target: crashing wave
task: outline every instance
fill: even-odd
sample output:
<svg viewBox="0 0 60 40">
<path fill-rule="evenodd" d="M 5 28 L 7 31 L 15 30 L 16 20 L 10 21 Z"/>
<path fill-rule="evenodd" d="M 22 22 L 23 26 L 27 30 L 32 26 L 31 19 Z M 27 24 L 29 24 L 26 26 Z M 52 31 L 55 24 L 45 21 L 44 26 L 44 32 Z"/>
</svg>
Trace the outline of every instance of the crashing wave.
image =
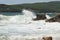
<svg viewBox="0 0 60 40">
<path fill-rule="evenodd" d="M 47 19 L 48 19 L 52 18 L 50 16 L 46 14 Z"/>
<path fill-rule="evenodd" d="M 20 15 L 10 16 L 0 15 L 0 23 L 27 23 L 31 21 L 32 21 L 33 18 L 36 18 L 36 15 L 34 14 L 35 13 L 24 9 L 23 8 L 22 13 L 24 13 L 24 15 Z"/>
<path fill-rule="evenodd" d="M 22 11 L 25 16 L 32 19 L 36 18 L 36 15 L 34 14 L 35 13 L 30 10 L 24 9 Z"/>
</svg>

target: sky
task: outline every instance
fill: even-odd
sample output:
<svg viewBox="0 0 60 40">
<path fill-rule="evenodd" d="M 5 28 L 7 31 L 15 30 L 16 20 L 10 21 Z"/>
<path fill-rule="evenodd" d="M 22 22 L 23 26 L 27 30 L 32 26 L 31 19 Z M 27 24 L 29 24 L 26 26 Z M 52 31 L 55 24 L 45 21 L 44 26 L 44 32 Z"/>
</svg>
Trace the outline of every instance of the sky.
<svg viewBox="0 0 60 40">
<path fill-rule="evenodd" d="M 0 0 L 0 4 L 18 4 L 29 3 L 33 3 L 40 2 L 44 2 L 55 1 L 60 1 L 60 0 Z"/>
</svg>

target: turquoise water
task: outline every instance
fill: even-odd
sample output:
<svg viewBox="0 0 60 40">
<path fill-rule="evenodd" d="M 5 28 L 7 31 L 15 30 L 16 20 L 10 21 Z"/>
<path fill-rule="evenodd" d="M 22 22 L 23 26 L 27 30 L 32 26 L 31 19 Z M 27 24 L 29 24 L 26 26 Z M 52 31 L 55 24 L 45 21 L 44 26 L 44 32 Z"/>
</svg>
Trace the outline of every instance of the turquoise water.
<svg viewBox="0 0 60 40">
<path fill-rule="evenodd" d="M 19 12 L 0 12 L 0 14 L 8 16 L 20 15 L 23 15 L 23 13 Z M 49 15 L 51 17 L 55 16 L 55 13 L 47 13 L 47 15 Z M 37 14 L 39 13 L 34 13 Z"/>
<path fill-rule="evenodd" d="M 22 13 L 20 12 L 0 12 L 0 14 L 8 16 L 20 15 L 22 15 Z"/>
<path fill-rule="evenodd" d="M 51 16 L 49 17 L 53 17 L 57 14 L 53 13 L 47 13 L 47 15 Z"/>
</svg>

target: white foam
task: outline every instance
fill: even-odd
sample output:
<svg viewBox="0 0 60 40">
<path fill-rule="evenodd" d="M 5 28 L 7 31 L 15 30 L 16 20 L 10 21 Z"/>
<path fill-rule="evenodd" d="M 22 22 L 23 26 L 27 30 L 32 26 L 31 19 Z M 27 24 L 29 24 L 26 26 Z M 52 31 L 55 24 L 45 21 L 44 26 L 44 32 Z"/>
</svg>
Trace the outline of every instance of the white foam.
<svg viewBox="0 0 60 40">
<path fill-rule="evenodd" d="M 31 18 L 31 19 L 36 18 L 36 14 L 35 16 L 34 12 L 30 11 L 26 9 L 22 9 L 24 10 L 22 11 L 26 17 Z"/>
<path fill-rule="evenodd" d="M 45 20 L 33 21 L 32 18 L 34 18 L 35 15 L 34 14 L 32 14 L 33 12 L 29 11 L 27 12 L 27 10 L 23 11 L 25 15 L 5 16 L 4 15 L 0 15 L 1 20 L 0 20 L 0 34 L 7 34 L 7 35 L 12 35 L 12 36 L 6 36 L 10 38 L 10 40 L 15 40 L 15 39 L 20 40 L 20 37 L 21 37 L 22 40 L 25 40 L 25 39 L 31 39 L 32 40 L 34 38 L 35 39 L 36 38 L 36 40 L 38 40 L 39 37 L 42 35 L 43 37 L 44 35 L 46 36 L 47 35 L 50 36 L 51 33 L 51 36 L 56 37 L 57 36 L 57 37 L 60 37 L 59 33 L 60 34 L 60 27 L 59 26 L 60 26 L 60 23 L 57 22 L 54 22 L 54 23 L 48 23 L 48 22 L 45 22 Z M 18 36 L 18 33 L 19 35 L 23 35 L 23 37 L 22 36 Z M 31 35 L 37 35 L 37 36 L 31 36 Z M 0 38 L 1 39 L 2 38 L 3 39 L 3 37 Z M 15 37 L 14 35 L 16 35 Z M 59 40 L 58 38 L 57 40 Z M 31 12 L 31 15 L 30 15 Z M 55 40 L 56 40 L 54 37 Z M 26 15 L 28 15 L 26 16 Z M 31 15 L 33 15 L 31 16 Z M 40 34 L 42 34 L 40 35 Z M 13 36 L 13 38 L 12 37 Z M 39 39 L 39 40 L 41 40 Z M 26 13 L 26 14 L 25 13 Z M 49 18 L 49 17 L 48 18 Z M 57 35 L 58 34 L 58 35 Z"/>
<path fill-rule="evenodd" d="M 46 14 L 47 19 L 48 19 L 52 18 L 50 16 Z"/>
</svg>

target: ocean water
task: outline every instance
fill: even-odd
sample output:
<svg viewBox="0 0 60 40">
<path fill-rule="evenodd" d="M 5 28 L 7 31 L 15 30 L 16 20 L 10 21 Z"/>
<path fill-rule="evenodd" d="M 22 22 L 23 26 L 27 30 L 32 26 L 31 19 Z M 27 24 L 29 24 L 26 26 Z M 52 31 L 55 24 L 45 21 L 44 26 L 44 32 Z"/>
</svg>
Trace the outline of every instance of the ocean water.
<svg viewBox="0 0 60 40">
<path fill-rule="evenodd" d="M 17 15 L 23 15 L 23 13 L 21 12 L 0 12 L 0 15 L 12 16 Z"/>
<path fill-rule="evenodd" d="M 7 12 L 3 13 L 5 12 L 0 13 L 0 40 L 40 40 L 43 38 L 41 37 L 48 36 L 52 36 L 53 38 L 53 40 L 60 40 L 59 36 L 60 38 L 60 29 L 59 25 L 60 27 L 60 23 L 56 22 L 53 23 L 45 22 L 45 20 L 33 21 L 32 19 L 36 18 L 36 14 L 35 16 L 34 12 L 27 10 L 23 9 L 22 12 Z M 46 16 L 48 19 L 52 17 L 50 17 L 51 13 L 50 15 L 46 15 Z M 22 13 L 24 14 L 21 14 Z"/>
</svg>

